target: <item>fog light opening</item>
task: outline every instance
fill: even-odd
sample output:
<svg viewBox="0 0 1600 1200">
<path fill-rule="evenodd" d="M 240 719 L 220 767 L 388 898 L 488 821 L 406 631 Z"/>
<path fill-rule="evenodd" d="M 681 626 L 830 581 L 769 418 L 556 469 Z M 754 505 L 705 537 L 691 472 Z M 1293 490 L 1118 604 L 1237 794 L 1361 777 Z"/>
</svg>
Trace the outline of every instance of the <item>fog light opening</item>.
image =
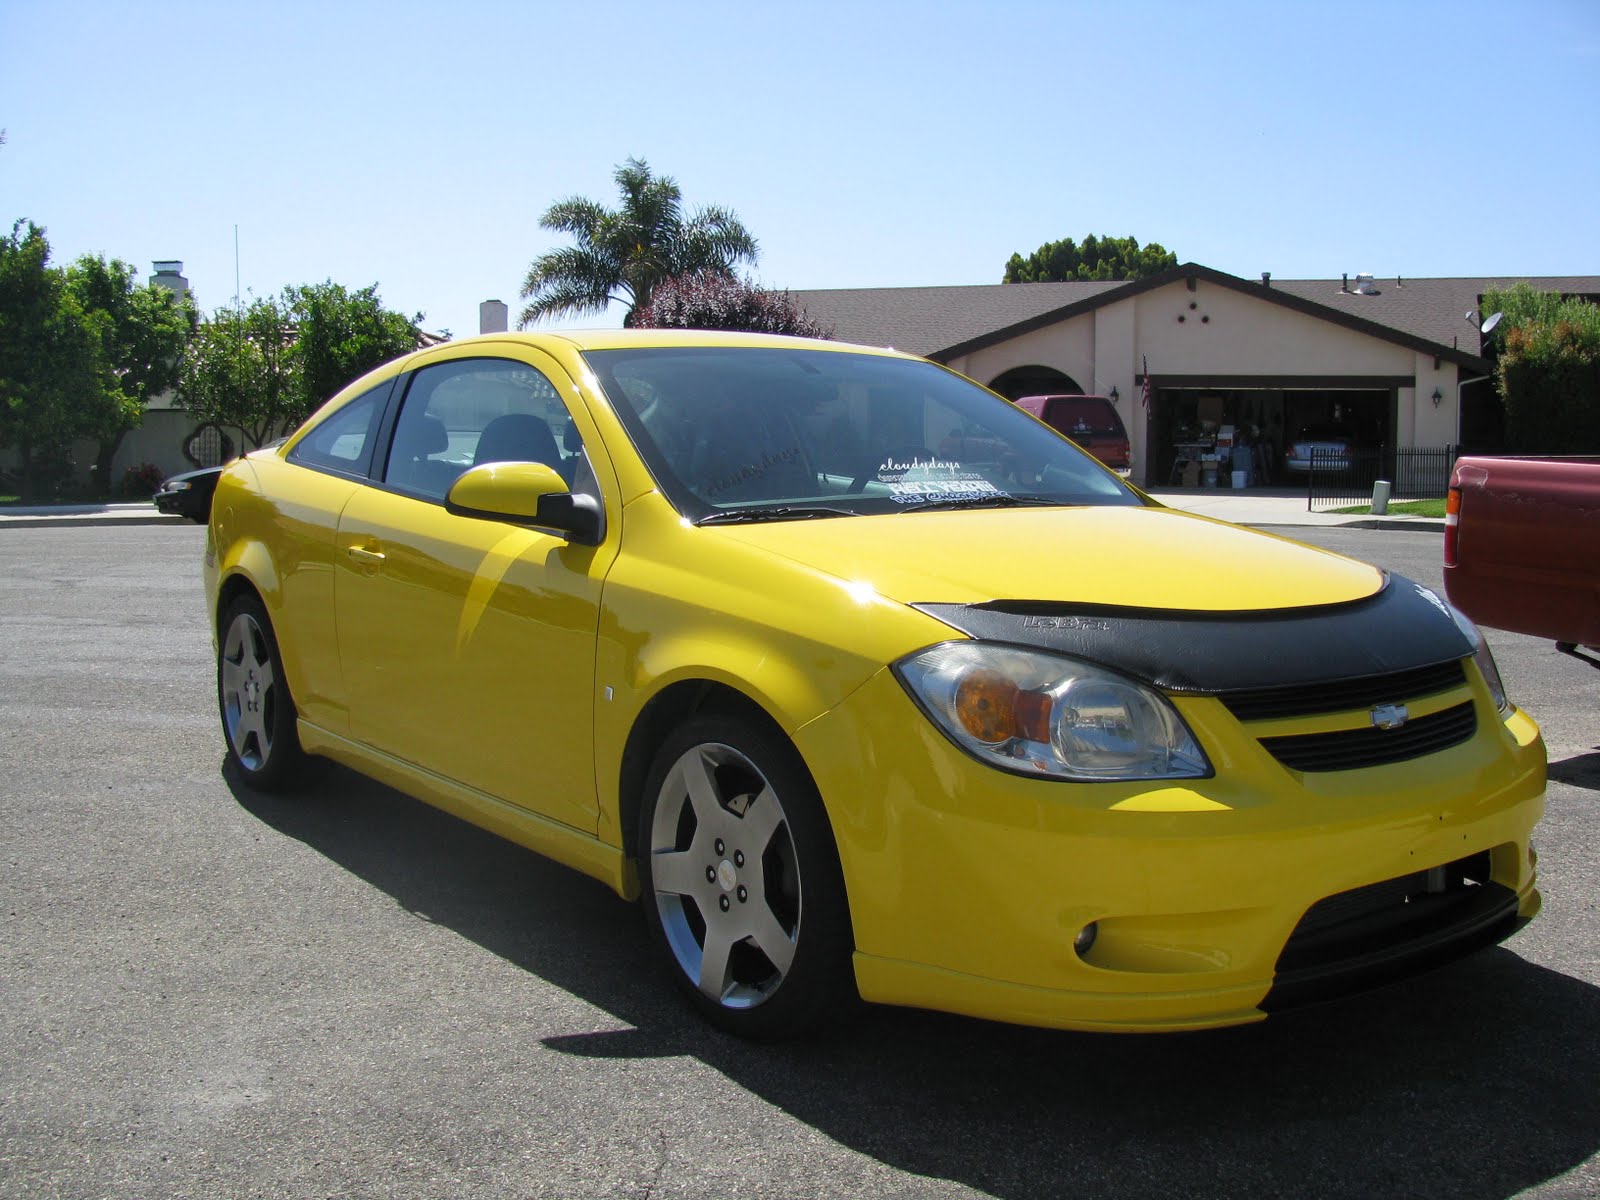
<svg viewBox="0 0 1600 1200">
<path fill-rule="evenodd" d="M 1094 945 L 1098 935 L 1098 927 L 1096 922 L 1091 922 L 1080 930 L 1076 935 L 1073 943 L 1075 951 L 1080 958 L 1084 957 Z"/>
</svg>

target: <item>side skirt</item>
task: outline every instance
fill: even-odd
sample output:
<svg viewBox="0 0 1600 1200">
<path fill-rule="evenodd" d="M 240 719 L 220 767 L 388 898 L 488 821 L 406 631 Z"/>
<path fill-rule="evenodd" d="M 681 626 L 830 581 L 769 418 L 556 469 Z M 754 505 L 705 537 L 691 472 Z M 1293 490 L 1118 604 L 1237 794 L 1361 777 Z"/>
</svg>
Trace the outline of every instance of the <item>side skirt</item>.
<svg viewBox="0 0 1600 1200">
<path fill-rule="evenodd" d="M 634 862 L 619 848 L 604 844 L 593 835 L 562 824 L 446 778 L 300 719 L 297 724 L 301 746 L 307 753 L 321 755 L 526 848 L 605 883 L 626 900 L 636 899 L 640 891 Z"/>
</svg>

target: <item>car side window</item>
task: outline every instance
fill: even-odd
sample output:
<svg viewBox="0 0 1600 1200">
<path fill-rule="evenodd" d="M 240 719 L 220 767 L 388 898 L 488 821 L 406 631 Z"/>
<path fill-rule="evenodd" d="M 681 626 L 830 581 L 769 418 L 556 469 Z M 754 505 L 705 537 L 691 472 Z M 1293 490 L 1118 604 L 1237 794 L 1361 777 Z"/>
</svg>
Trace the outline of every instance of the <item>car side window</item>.
<svg viewBox="0 0 1600 1200">
<path fill-rule="evenodd" d="M 382 480 L 395 488 L 420 497 L 442 501 L 457 477 L 471 467 L 490 462 L 539 462 L 554 468 L 569 485 L 587 475 L 581 441 L 557 390 L 539 370 L 522 362 L 488 358 L 451 361 L 423 368 L 413 375 L 397 420 Z"/>
<path fill-rule="evenodd" d="M 386 381 L 349 402 L 321 423 L 293 447 L 288 456 L 290 460 L 309 466 L 325 468 L 347 474 L 365 474 L 375 440 L 374 435 L 393 381 Z"/>
</svg>

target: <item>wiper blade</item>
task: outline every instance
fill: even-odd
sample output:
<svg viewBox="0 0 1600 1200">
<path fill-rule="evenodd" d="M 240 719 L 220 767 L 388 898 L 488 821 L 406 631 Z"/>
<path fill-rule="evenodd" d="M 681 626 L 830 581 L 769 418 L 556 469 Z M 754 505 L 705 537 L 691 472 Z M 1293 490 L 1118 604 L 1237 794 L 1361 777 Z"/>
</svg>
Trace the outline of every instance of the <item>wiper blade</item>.
<svg viewBox="0 0 1600 1200">
<path fill-rule="evenodd" d="M 1061 506 L 1063 502 L 1055 498 L 1037 495 L 1022 495 L 1006 493 L 997 493 L 989 495 L 960 497 L 946 500 L 935 500 L 919 504 L 909 504 L 901 511 L 908 512 L 924 512 L 932 510 L 943 510 L 973 508 L 992 508 L 1026 506 Z"/>
<path fill-rule="evenodd" d="M 696 526 L 810 519 L 858 515 L 850 509 L 824 506 L 769 506 L 722 510 L 695 521 Z"/>
</svg>

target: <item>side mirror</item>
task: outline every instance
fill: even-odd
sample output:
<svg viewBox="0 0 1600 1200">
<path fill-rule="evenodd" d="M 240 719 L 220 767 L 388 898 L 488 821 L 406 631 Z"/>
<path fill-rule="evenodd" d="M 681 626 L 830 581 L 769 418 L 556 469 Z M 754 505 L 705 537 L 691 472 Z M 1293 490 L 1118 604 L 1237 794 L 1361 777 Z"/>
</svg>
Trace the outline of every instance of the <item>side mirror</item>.
<svg viewBox="0 0 1600 1200">
<path fill-rule="evenodd" d="M 447 511 L 459 516 L 503 521 L 549 529 L 566 535 L 573 542 L 594 546 L 602 540 L 604 529 L 603 511 L 596 497 L 571 493 L 566 482 L 547 464 L 526 462 L 498 462 L 472 467 L 456 479 L 445 500 Z"/>
</svg>

